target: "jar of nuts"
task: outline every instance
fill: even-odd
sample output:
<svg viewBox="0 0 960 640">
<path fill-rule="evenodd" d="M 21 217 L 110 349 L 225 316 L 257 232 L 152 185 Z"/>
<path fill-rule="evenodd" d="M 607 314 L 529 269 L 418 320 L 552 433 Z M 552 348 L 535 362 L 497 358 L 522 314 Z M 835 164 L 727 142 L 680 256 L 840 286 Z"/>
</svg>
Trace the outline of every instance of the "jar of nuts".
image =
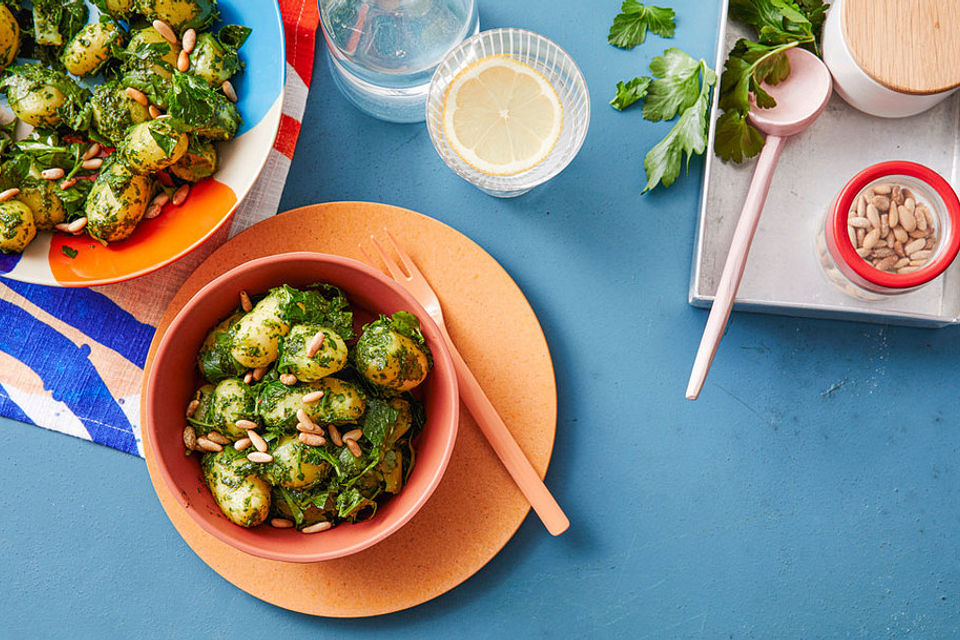
<svg viewBox="0 0 960 640">
<path fill-rule="evenodd" d="M 890 161 L 871 166 L 854 176 L 844 187 L 833 202 L 818 235 L 820 261 L 827 275 L 847 293 L 856 297 L 875 300 L 914 290 L 937 278 L 950 266 L 960 249 L 960 202 L 955 191 L 939 174 L 920 164 L 903 161 Z"/>
</svg>

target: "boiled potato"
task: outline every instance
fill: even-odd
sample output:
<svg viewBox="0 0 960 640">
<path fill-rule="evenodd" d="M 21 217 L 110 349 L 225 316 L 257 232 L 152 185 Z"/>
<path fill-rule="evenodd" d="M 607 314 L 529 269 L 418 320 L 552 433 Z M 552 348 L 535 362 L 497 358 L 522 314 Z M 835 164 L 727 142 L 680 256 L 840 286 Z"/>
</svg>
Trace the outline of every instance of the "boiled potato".
<svg viewBox="0 0 960 640">
<path fill-rule="evenodd" d="M 266 426 L 284 429 L 293 429 L 297 423 L 297 411 L 303 409 L 312 420 L 318 424 L 354 422 L 362 416 L 366 402 L 362 391 L 353 384 L 333 378 L 325 378 L 318 381 L 287 386 L 280 382 L 274 382 L 267 385 L 261 390 L 257 405 L 259 415 Z M 302 403 L 302 396 L 315 391 L 323 391 L 324 395 L 319 402 L 308 404 Z"/>
<path fill-rule="evenodd" d="M 238 322 L 234 330 L 234 345 L 232 349 L 232 355 L 241 365 L 251 368 L 268 366 L 278 358 L 279 339 L 289 333 L 289 326 L 282 320 L 280 306 L 280 290 L 272 291 Z"/>
<path fill-rule="evenodd" d="M 402 463 L 402 452 L 392 449 L 385 452 L 378 468 L 384 483 L 384 491 L 390 493 L 394 494 L 398 493 L 403 484 Z"/>
<path fill-rule="evenodd" d="M 212 395 L 210 411 L 210 418 L 213 425 L 224 435 L 235 441 L 246 436 L 246 430 L 237 426 L 237 420 L 257 421 L 256 399 L 249 386 L 239 379 L 235 378 L 228 378 L 221 381 L 216 387 Z"/>
<path fill-rule="evenodd" d="M 238 376 L 244 372 L 244 368 L 237 363 L 230 354 L 230 332 L 234 324 L 244 315 L 238 312 L 225 319 L 214 328 L 206 337 L 197 356 L 198 367 L 205 380 L 216 383 L 227 377 Z"/>
<path fill-rule="evenodd" d="M 133 54 L 144 49 L 149 45 L 166 44 L 168 49 L 161 57 L 162 64 L 154 64 L 151 69 L 166 79 L 171 79 L 173 68 L 176 68 L 181 46 L 176 43 L 171 43 L 167 40 L 153 27 L 149 26 L 134 32 L 127 47 L 127 52 Z"/>
<path fill-rule="evenodd" d="M 66 101 L 66 96 L 56 85 L 58 78 L 56 72 L 46 69 L 38 69 L 31 64 L 24 67 L 14 67 L 10 69 L 24 69 L 24 73 L 11 73 L 3 80 L 7 93 L 9 105 L 19 119 L 26 123 L 34 126 L 47 127 L 57 126 L 61 120 L 58 110 Z"/>
<path fill-rule="evenodd" d="M 315 381 L 339 371 L 346 365 L 348 353 L 346 345 L 341 336 L 331 329 L 312 324 L 300 324 L 292 327 L 289 333 L 282 341 L 281 371 L 295 374 L 300 381 Z M 318 352 L 311 358 L 307 356 L 307 349 L 314 336 L 321 332 L 325 337 Z"/>
<path fill-rule="evenodd" d="M 122 142 L 129 127 L 151 120 L 148 109 L 128 96 L 121 85 L 116 82 L 110 82 L 97 86 L 94 92 L 92 102 L 93 123 L 101 135 L 106 138 L 116 146 Z"/>
<path fill-rule="evenodd" d="M 133 0 L 94 0 L 94 2 L 100 10 L 113 16 L 119 19 L 126 19 L 128 14 L 132 12 L 134 8 L 134 4 Z"/>
<path fill-rule="evenodd" d="M 196 132 L 199 135 L 214 140 L 225 141 L 233 139 L 242 123 L 242 117 L 234 104 L 224 97 L 217 94 L 218 99 L 215 104 L 216 109 L 213 119 Z"/>
<path fill-rule="evenodd" d="M 146 95 L 151 103 L 162 109 L 168 108 L 167 95 L 171 87 L 171 80 L 181 48 L 179 44 L 171 44 L 157 31 L 152 27 L 146 27 L 133 33 L 126 51 L 128 55 L 124 64 L 121 82 L 123 86 L 138 89 Z M 144 52 L 155 51 L 145 56 Z M 159 49 L 159 57 L 155 50 Z"/>
<path fill-rule="evenodd" d="M 222 452 L 204 454 L 202 465 L 205 480 L 216 502 L 224 514 L 234 523 L 244 527 L 254 527 L 265 521 L 268 516 L 271 502 L 270 486 L 253 472 L 253 466 L 242 454 L 231 447 L 226 447 Z"/>
<path fill-rule="evenodd" d="M 216 17 L 216 0 L 135 0 L 135 6 L 137 11 L 145 16 L 150 21 L 158 19 L 162 20 L 179 32 L 188 28 L 202 29 L 208 27 Z"/>
<path fill-rule="evenodd" d="M 10 10 L 6 5 L 0 5 L 0 72 L 11 64 L 16 58 L 18 54 L 20 45 L 20 29 L 16 20 Z"/>
<path fill-rule="evenodd" d="M 33 213 L 29 206 L 18 200 L 10 200 L 0 203 L 0 252 L 7 253 L 22 253 L 36 235 L 36 228 Z"/>
<path fill-rule="evenodd" d="M 130 170 L 139 174 L 151 174 L 164 169 L 175 163 L 186 153 L 189 142 L 187 135 L 176 129 L 169 117 L 162 117 L 157 119 L 140 123 L 129 130 L 118 149 Z"/>
<path fill-rule="evenodd" d="M 122 46 L 123 32 L 112 22 L 94 22 L 85 26 L 67 43 L 61 55 L 61 61 L 68 72 L 81 77 L 94 74 L 111 55 L 111 45 L 115 43 Z"/>
<path fill-rule="evenodd" d="M 241 69 L 240 61 L 233 50 L 227 51 L 210 32 L 199 34 L 194 50 L 190 54 L 190 72 L 204 79 L 213 88 L 219 88 Z"/>
<path fill-rule="evenodd" d="M 374 384 L 398 391 L 407 391 L 419 385 L 426 377 L 430 368 L 427 353 L 421 345 L 391 328 L 386 321 L 380 320 L 366 326 L 356 345 L 356 365 L 361 374 Z"/>
<path fill-rule="evenodd" d="M 170 167 L 170 172 L 183 180 L 190 182 L 196 182 L 212 175 L 217 171 L 218 157 L 216 146 L 211 142 L 190 134 L 187 151 L 179 160 Z"/>
<path fill-rule="evenodd" d="M 131 235 L 142 218 L 149 203 L 153 190 L 153 183 L 151 177 L 134 174 L 120 162 L 111 162 L 102 169 L 89 194 L 85 207 L 85 214 L 88 220 L 86 230 L 93 237 L 105 244 L 125 239 Z"/>
<path fill-rule="evenodd" d="M 304 461 L 304 455 L 308 447 L 302 443 L 294 436 L 284 436 L 278 442 L 275 448 L 270 452 L 274 460 L 268 478 L 271 484 L 292 488 L 299 488 L 309 486 L 326 477 L 332 467 L 325 461 L 321 466 Z"/>
<path fill-rule="evenodd" d="M 59 188 L 56 182 L 45 180 L 27 182 L 20 187 L 20 192 L 16 199 L 24 203 L 32 210 L 34 220 L 37 230 L 46 231 L 52 230 L 58 224 L 63 223 L 66 219 L 66 211 L 62 201 L 58 195 Z"/>
</svg>

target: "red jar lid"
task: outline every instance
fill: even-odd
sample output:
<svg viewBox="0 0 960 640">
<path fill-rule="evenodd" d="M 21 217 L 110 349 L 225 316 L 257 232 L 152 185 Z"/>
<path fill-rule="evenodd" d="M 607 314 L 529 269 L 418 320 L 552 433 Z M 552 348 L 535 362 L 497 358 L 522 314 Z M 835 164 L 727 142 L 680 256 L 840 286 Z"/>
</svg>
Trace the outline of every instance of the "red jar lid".
<svg viewBox="0 0 960 640">
<path fill-rule="evenodd" d="M 832 215 L 833 222 L 832 235 L 841 259 L 859 276 L 873 284 L 892 289 L 905 289 L 921 285 L 937 277 L 949 267 L 960 250 L 960 200 L 951 185 L 936 172 L 923 165 L 907 161 L 889 161 L 870 166 L 853 177 L 843 188 L 834 203 Z M 949 219 L 949 225 L 941 223 L 940 238 L 943 248 L 936 257 L 916 271 L 902 274 L 885 272 L 876 268 L 857 254 L 847 232 L 847 219 L 855 199 L 867 185 L 876 180 L 897 175 L 908 176 L 924 182 L 940 196 L 946 208 L 945 214 Z M 944 231 L 948 231 L 948 236 L 943 237 Z"/>
</svg>

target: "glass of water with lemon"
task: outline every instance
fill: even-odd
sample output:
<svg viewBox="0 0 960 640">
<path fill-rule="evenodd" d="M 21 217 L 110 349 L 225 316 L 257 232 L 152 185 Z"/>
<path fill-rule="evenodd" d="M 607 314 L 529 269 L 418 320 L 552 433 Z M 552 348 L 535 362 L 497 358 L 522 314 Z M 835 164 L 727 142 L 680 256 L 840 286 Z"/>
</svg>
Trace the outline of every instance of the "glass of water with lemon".
<svg viewBox="0 0 960 640">
<path fill-rule="evenodd" d="M 486 193 L 499 197 L 516 197 L 557 175 L 575 156 L 583 144 L 589 124 L 590 112 L 587 88 L 582 74 L 570 56 L 552 41 L 532 32 L 519 29 L 497 29 L 483 32 L 465 41 L 450 52 L 437 68 L 430 85 L 427 101 L 427 123 L 431 140 L 444 162 L 459 175 Z"/>
</svg>

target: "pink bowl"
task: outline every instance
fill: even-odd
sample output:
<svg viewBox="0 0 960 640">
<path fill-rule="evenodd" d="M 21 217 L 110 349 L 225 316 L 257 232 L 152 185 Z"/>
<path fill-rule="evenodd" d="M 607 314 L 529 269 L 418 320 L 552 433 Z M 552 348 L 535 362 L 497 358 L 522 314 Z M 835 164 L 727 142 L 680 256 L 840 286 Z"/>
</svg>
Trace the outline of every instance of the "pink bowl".
<svg viewBox="0 0 960 640">
<path fill-rule="evenodd" d="M 436 489 L 449 461 L 456 438 L 459 414 L 458 387 L 452 361 L 435 323 L 417 301 L 397 283 L 360 262 L 337 256 L 305 252 L 293 252 L 252 260 L 225 273 L 201 289 L 175 317 L 160 342 L 147 380 L 144 424 L 148 456 L 152 457 L 172 494 L 203 529 L 220 540 L 244 552 L 267 559 L 302 563 L 330 560 L 361 551 L 388 537 L 414 516 Z M 278 285 L 304 286 L 315 282 L 327 282 L 343 289 L 354 307 L 375 314 L 407 310 L 418 317 L 435 365 L 423 387 L 427 423 L 416 441 L 417 460 L 406 487 L 381 507 L 373 519 L 356 524 L 343 524 L 325 532 L 310 535 L 263 526 L 248 530 L 231 523 L 220 511 L 204 483 L 197 456 L 185 456 L 182 438 L 184 409 L 195 392 L 199 378 L 195 362 L 196 353 L 209 330 L 237 306 L 239 290 L 260 294 Z"/>
</svg>

